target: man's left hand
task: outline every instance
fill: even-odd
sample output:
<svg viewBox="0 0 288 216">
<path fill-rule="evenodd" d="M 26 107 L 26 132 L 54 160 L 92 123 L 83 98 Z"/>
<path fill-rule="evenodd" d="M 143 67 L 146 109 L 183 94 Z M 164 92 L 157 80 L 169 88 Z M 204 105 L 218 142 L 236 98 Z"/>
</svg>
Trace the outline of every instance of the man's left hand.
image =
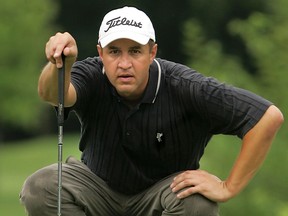
<svg viewBox="0 0 288 216">
<path fill-rule="evenodd" d="M 188 170 L 176 176 L 170 186 L 173 192 L 178 193 L 177 196 L 178 198 L 182 199 L 196 193 L 198 193 L 213 201 L 218 202 L 224 202 L 231 198 L 231 195 L 224 181 L 220 180 L 218 177 L 207 172 L 202 170 Z"/>
</svg>

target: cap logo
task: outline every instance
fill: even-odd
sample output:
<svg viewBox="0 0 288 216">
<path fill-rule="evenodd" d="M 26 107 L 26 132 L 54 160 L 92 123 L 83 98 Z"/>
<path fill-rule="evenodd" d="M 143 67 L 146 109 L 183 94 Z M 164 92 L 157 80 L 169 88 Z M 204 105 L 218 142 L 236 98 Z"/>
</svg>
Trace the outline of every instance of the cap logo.
<svg viewBox="0 0 288 216">
<path fill-rule="evenodd" d="M 138 22 L 134 20 L 129 20 L 128 18 L 124 17 L 121 19 L 121 16 L 114 18 L 106 22 L 106 26 L 107 24 L 108 26 L 106 30 L 104 30 L 104 32 L 108 32 L 111 28 L 122 25 L 132 26 L 140 28 L 142 28 L 142 23 L 140 22 Z"/>
</svg>

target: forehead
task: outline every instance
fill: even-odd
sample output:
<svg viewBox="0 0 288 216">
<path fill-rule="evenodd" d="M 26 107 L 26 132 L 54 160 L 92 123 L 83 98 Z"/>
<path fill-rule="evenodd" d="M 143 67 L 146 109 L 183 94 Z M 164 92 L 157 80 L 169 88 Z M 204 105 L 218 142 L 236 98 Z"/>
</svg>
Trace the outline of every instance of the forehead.
<svg viewBox="0 0 288 216">
<path fill-rule="evenodd" d="M 144 47 L 147 45 L 144 45 L 140 44 L 135 41 L 128 39 L 118 39 L 114 41 L 113 41 L 107 45 L 107 48 L 111 49 L 112 48 L 139 48 L 139 49 Z"/>
</svg>

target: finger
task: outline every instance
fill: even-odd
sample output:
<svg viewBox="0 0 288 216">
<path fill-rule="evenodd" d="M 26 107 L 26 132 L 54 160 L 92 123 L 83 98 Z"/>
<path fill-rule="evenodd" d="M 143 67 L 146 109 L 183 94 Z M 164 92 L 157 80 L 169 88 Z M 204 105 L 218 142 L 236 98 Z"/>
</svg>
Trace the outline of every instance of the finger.
<svg viewBox="0 0 288 216">
<path fill-rule="evenodd" d="M 197 179 L 193 178 L 188 178 L 184 179 L 180 182 L 174 185 L 176 186 L 172 187 L 172 192 L 176 192 L 175 193 L 179 191 L 192 186 L 193 187 L 199 184 L 199 181 Z"/>
<path fill-rule="evenodd" d="M 66 39 L 64 34 L 58 32 L 53 36 L 50 37 L 48 42 L 46 44 L 46 51 L 45 49 L 47 59 L 54 64 L 59 68 L 61 68 L 63 64 L 62 59 L 62 55 L 63 51 L 65 48 L 67 43 L 67 39 Z"/>
<path fill-rule="evenodd" d="M 174 178 L 172 184 L 169 186 L 172 188 L 176 186 L 178 184 L 184 180 L 191 177 L 192 175 L 193 177 L 193 175 L 192 171 L 186 171 L 182 173 L 181 173 Z"/>
<path fill-rule="evenodd" d="M 55 53 L 54 53 L 53 57 L 55 60 L 56 66 L 57 68 L 61 68 L 63 64 L 62 58 L 62 54 L 64 50 L 65 46 L 66 45 L 60 44 L 56 47 Z"/>
<path fill-rule="evenodd" d="M 64 45 L 58 42 L 57 35 L 50 37 L 49 41 L 46 44 L 45 50 L 46 56 L 48 60 L 49 61 L 54 64 L 58 64 L 58 67 L 61 67 L 62 62 L 61 57 L 62 52 L 64 48 Z"/>
<path fill-rule="evenodd" d="M 55 50 L 56 49 L 52 48 L 51 44 L 52 36 L 49 41 L 46 43 L 45 52 L 47 60 L 54 64 L 56 63 L 56 62 L 53 56 L 55 51 Z"/>
<path fill-rule="evenodd" d="M 75 58 L 77 55 L 77 48 L 75 47 L 68 47 L 66 46 L 63 51 L 63 52 L 61 53 L 67 57 L 71 58 Z"/>
<path fill-rule="evenodd" d="M 194 187 L 199 185 L 207 181 L 209 176 L 207 172 L 198 170 L 194 170 L 192 171 L 186 171 L 175 177 L 171 185 L 170 186 L 173 192 L 177 192 L 187 187 L 193 186 Z"/>
<path fill-rule="evenodd" d="M 77 58 L 78 52 L 77 46 L 75 41 L 72 37 L 71 43 L 67 44 L 67 47 L 66 45 L 63 51 L 63 53 L 65 56 L 70 58 L 73 59 Z"/>
<path fill-rule="evenodd" d="M 189 187 L 183 190 L 177 194 L 177 198 L 182 199 L 194 194 L 198 193 L 198 191 L 197 187 Z"/>
</svg>

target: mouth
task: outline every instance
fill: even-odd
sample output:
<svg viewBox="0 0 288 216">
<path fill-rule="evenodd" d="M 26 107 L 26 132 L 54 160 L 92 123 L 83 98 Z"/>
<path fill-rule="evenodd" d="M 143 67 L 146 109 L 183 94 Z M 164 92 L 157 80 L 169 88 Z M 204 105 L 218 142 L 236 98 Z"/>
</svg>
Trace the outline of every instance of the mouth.
<svg viewBox="0 0 288 216">
<path fill-rule="evenodd" d="M 135 77 L 133 75 L 129 74 L 122 74 L 118 76 L 118 79 L 125 83 L 129 82 Z"/>
</svg>

